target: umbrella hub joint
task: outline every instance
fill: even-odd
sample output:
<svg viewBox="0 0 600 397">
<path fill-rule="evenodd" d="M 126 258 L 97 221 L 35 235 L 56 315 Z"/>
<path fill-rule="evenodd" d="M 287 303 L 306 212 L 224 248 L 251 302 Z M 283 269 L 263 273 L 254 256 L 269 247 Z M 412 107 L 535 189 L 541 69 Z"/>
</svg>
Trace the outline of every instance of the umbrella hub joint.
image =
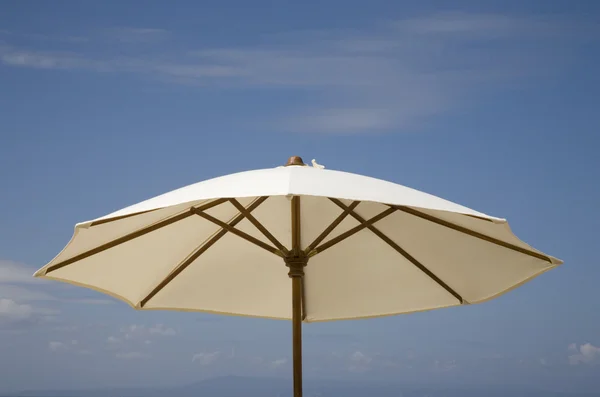
<svg viewBox="0 0 600 397">
<path fill-rule="evenodd" d="M 302 255 L 291 255 L 284 258 L 285 263 L 289 270 L 288 274 L 290 278 L 299 277 L 304 277 L 304 268 L 307 264 L 309 258 L 305 255 L 301 254 Z"/>
</svg>

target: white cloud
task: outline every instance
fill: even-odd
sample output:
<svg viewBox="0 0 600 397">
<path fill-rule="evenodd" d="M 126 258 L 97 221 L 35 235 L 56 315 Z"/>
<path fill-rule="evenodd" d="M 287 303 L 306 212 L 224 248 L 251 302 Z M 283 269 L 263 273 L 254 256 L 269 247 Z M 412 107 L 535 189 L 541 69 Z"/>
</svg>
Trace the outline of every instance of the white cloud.
<svg viewBox="0 0 600 397">
<path fill-rule="evenodd" d="M 287 358 L 279 358 L 281 359 L 277 359 L 271 362 L 270 365 L 273 368 L 278 368 L 284 365 L 288 362 Z"/>
<path fill-rule="evenodd" d="M 8 36 L 17 37 L 42 41 L 50 41 L 72 43 L 84 43 L 89 41 L 89 37 L 68 35 L 69 36 L 55 35 L 44 34 L 28 33 L 20 33 L 12 31 L 4 30 L 0 30 L 0 35 Z"/>
<path fill-rule="evenodd" d="M 69 352 L 78 354 L 83 355 L 91 355 L 92 351 L 86 347 L 82 347 L 80 342 L 74 339 L 68 342 L 54 341 L 50 341 L 48 344 L 48 350 L 55 352 Z"/>
<path fill-rule="evenodd" d="M 55 331 L 62 332 L 76 332 L 81 330 L 81 327 L 78 325 L 58 325 L 51 328 Z"/>
<path fill-rule="evenodd" d="M 514 35 L 522 32 L 530 24 L 534 23 L 534 20 L 514 17 L 505 15 L 485 14 L 478 14 L 462 12 L 445 12 L 433 14 L 429 16 L 400 21 L 396 25 L 398 28 L 414 34 L 446 35 L 471 35 L 471 39 L 476 39 L 491 36 L 499 36 Z"/>
<path fill-rule="evenodd" d="M 369 370 L 371 364 L 373 359 L 360 351 L 355 351 L 350 355 L 348 364 L 347 369 L 352 372 L 364 372 Z"/>
<path fill-rule="evenodd" d="M 168 336 L 173 336 L 177 334 L 177 333 L 174 328 L 167 327 L 163 324 L 157 324 L 149 328 L 149 332 L 150 334 L 154 334 Z"/>
<path fill-rule="evenodd" d="M 29 304 L 22 304 L 10 299 L 0 298 L 0 329 L 13 330 L 21 329 L 25 327 L 47 323 L 54 320 L 59 311 L 42 308 L 36 308 Z"/>
<path fill-rule="evenodd" d="M 151 357 L 149 354 L 142 352 L 120 352 L 115 354 L 115 356 L 120 359 L 128 360 L 147 359 Z"/>
<path fill-rule="evenodd" d="M 135 71 L 134 65 L 123 60 L 111 60 L 88 58 L 76 53 L 61 53 L 45 52 L 10 48 L 0 52 L 0 61 L 6 65 L 18 67 L 22 67 L 38 69 L 59 70 L 88 70 L 98 72 L 131 71 Z"/>
<path fill-rule="evenodd" d="M 25 320 L 28 319 L 33 315 L 34 311 L 31 305 L 25 304 L 18 304 L 13 300 L 4 298 L 0 298 L 0 321 L 5 321 L 9 322 Z"/>
<path fill-rule="evenodd" d="M 258 365 L 262 365 L 265 361 L 265 359 L 264 358 L 259 356 L 254 356 L 256 357 L 252 357 L 250 361 L 254 364 Z"/>
<path fill-rule="evenodd" d="M 442 372 L 446 372 L 454 370 L 458 366 L 456 360 L 434 360 L 434 370 Z"/>
<path fill-rule="evenodd" d="M 113 336 L 109 336 L 107 339 L 107 343 L 112 345 L 121 343 L 121 340 Z"/>
<path fill-rule="evenodd" d="M 66 299 L 58 298 L 39 288 L 25 287 L 19 285 L 7 284 L 0 284 L 0 298 L 11 299 L 18 302 L 52 302 L 69 303 L 95 305 L 106 305 L 113 304 L 113 301 L 106 299 L 102 299 L 70 298 Z"/>
<path fill-rule="evenodd" d="M 290 119 L 290 124 L 295 127 L 285 126 L 280 126 L 287 130 L 295 129 L 299 128 L 306 132 L 317 132 L 334 133 L 338 132 L 351 133 L 357 133 L 384 128 L 394 124 L 397 119 L 397 113 L 391 112 L 385 109 L 375 107 L 371 108 L 336 108 L 332 107 L 324 110 L 315 109 L 307 114 L 298 116 Z"/>
<path fill-rule="evenodd" d="M 168 30 L 153 28 L 144 28 L 122 27 L 115 28 L 111 28 L 104 31 L 106 37 L 122 43 L 133 44 L 156 43 L 164 40 L 168 38 L 169 34 Z"/>
<path fill-rule="evenodd" d="M 174 328 L 168 327 L 163 324 L 157 324 L 149 327 L 142 325 L 133 324 L 128 326 L 121 329 L 121 333 L 124 334 L 124 338 L 128 340 L 134 340 L 132 339 L 141 340 L 147 340 L 149 335 L 168 336 L 174 336 L 178 333 Z"/>
<path fill-rule="evenodd" d="M 130 351 L 140 352 L 147 356 L 146 352 L 153 343 L 152 338 L 173 336 L 177 334 L 175 329 L 168 327 L 163 324 L 158 324 L 150 326 L 134 324 L 120 328 L 120 334 L 108 336 L 106 340 L 106 350 L 117 352 L 117 356 L 124 359 L 131 358 L 142 358 L 137 356 Z M 126 356 L 132 353 L 132 357 Z"/>
<path fill-rule="evenodd" d="M 580 345 L 578 349 L 576 344 L 569 345 L 569 350 L 573 352 L 577 352 L 577 354 L 569 355 L 568 360 L 570 365 L 588 364 L 596 361 L 600 356 L 600 347 L 595 346 L 590 343 L 585 343 L 587 344 Z"/>
<path fill-rule="evenodd" d="M 0 284 L 38 284 L 42 282 L 41 280 L 33 277 L 33 274 L 35 270 L 27 266 L 12 261 L 0 259 Z"/>
<path fill-rule="evenodd" d="M 58 298 L 47 292 L 48 287 L 61 287 L 62 285 L 33 277 L 34 269 L 28 266 L 11 261 L 0 259 L 0 298 L 9 299 L 19 303 L 28 302 L 50 302 L 76 303 L 97 305 L 104 304 L 112 304 L 113 300 L 105 299 L 72 298 L 68 299 Z"/>
<path fill-rule="evenodd" d="M 133 324 L 128 326 L 124 328 L 122 328 L 121 332 L 125 335 L 125 339 L 133 339 L 142 335 L 144 335 L 147 333 L 146 328 L 145 326 Z"/>
<path fill-rule="evenodd" d="M 93 299 L 84 298 L 80 299 L 69 299 L 64 301 L 68 302 L 85 304 L 94 305 L 107 305 L 114 304 L 115 302 L 111 300 L 105 299 Z"/>
<path fill-rule="evenodd" d="M 138 325 L 133 324 L 128 326 L 121 329 L 121 333 L 124 334 L 125 339 L 133 339 L 137 337 L 139 337 L 146 334 L 146 329 L 144 326 Z"/>
<path fill-rule="evenodd" d="M 352 353 L 350 357 L 351 361 L 356 362 L 366 363 L 370 363 L 372 360 L 371 358 L 366 356 L 366 355 L 359 351 L 354 351 L 356 352 Z"/>
<path fill-rule="evenodd" d="M 574 352 L 578 352 L 578 348 L 576 343 L 571 343 L 570 345 L 569 343 L 568 349 L 569 351 Z"/>
<path fill-rule="evenodd" d="M 384 27 L 350 32 L 324 31 L 317 34 L 306 32 L 275 38 L 272 43 L 239 48 L 189 49 L 165 57 L 166 47 L 154 47 L 156 52 L 145 51 L 143 56 L 88 56 L 93 47 L 86 52 L 47 52 L 7 47 L 0 51 L 0 62 L 17 67 L 66 70 L 75 69 L 99 72 L 120 72 L 141 74 L 165 81 L 201 86 L 216 84 L 229 88 L 268 87 L 298 91 L 308 89 L 312 92 L 310 105 L 281 111 L 281 119 L 259 122 L 260 126 L 285 131 L 332 133 L 361 133 L 411 128 L 429 118 L 466 104 L 486 89 L 498 89 L 525 78 L 541 77 L 546 73 L 559 73 L 573 45 L 561 47 L 555 38 L 569 29 L 550 19 L 530 18 L 506 15 L 457 13 L 436 13 L 420 17 L 399 20 Z M 126 43 L 157 43 L 169 36 L 164 30 L 149 28 L 114 28 L 105 33 L 114 40 Z M 487 46 L 489 42 L 503 45 Z"/>
<path fill-rule="evenodd" d="M 86 36 L 27 33 L 17 32 L 5 30 L 0 30 L 0 35 L 8 38 L 15 37 L 32 40 L 47 42 L 59 42 L 75 44 L 88 43 L 96 43 L 108 41 L 113 43 L 138 44 L 149 44 L 162 42 L 168 38 L 170 34 L 167 30 L 156 28 L 113 27 L 94 32 Z"/>
<path fill-rule="evenodd" d="M 198 362 L 202 365 L 208 365 L 218 360 L 221 354 L 219 350 L 214 352 L 205 352 L 197 353 L 192 356 L 192 362 Z"/>
<path fill-rule="evenodd" d="M 0 297 L 2 298 L 11 299 L 20 302 L 48 301 L 56 301 L 57 299 L 49 294 L 40 290 L 30 288 L 26 288 L 18 285 L 4 284 L 0 284 Z"/>
<path fill-rule="evenodd" d="M 51 341 L 48 346 L 49 350 L 56 352 L 59 351 L 67 350 L 67 346 L 65 343 L 57 341 Z"/>
</svg>

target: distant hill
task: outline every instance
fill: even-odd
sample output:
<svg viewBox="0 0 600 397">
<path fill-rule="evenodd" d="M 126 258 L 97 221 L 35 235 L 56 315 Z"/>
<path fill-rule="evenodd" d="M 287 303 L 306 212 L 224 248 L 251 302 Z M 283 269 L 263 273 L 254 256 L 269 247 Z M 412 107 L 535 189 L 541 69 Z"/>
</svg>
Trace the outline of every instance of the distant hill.
<svg viewBox="0 0 600 397">
<path fill-rule="evenodd" d="M 292 380 L 277 378 L 258 378 L 232 377 L 216 378 L 180 387 L 168 388 L 116 388 L 81 390 L 64 390 L 30 391 L 4 396 L 7 397 L 188 397 L 292 397 Z M 332 380 L 306 380 L 304 388 L 304 397 L 336 397 L 340 396 L 349 397 L 600 397 L 600 393 L 587 394 L 583 393 L 552 392 L 505 387 L 451 388 L 406 386 L 395 384 L 379 382 L 363 382 Z"/>
</svg>

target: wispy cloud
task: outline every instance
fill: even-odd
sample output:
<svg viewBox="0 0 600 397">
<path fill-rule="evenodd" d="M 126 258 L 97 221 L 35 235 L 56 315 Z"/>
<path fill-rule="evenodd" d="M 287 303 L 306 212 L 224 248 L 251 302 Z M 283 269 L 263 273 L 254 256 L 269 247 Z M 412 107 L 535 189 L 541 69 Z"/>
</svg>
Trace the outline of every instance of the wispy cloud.
<svg viewBox="0 0 600 397">
<path fill-rule="evenodd" d="M 0 283 L 0 297 L 14 300 L 20 302 L 57 301 L 57 298 L 43 291 L 37 289 L 31 288 L 27 288 L 19 285 L 3 284 Z"/>
<path fill-rule="evenodd" d="M 155 43 L 165 40 L 169 37 L 169 33 L 166 29 L 148 28 L 118 27 L 105 29 L 103 33 L 109 38 L 124 43 L 132 44 Z"/>
<path fill-rule="evenodd" d="M 147 359 L 151 358 L 151 355 L 147 353 L 135 351 L 131 352 L 120 352 L 115 354 L 115 357 L 119 359 L 128 360 L 134 360 Z"/>
<path fill-rule="evenodd" d="M 160 44 L 167 37 L 175 40 L 177 36 L 161 29 L 145 28 L 111 28 L 104 32 L 109 38 L 125 43 L 146 43 L 154 45 L 153 51 L 145 51 L 143 56 L 132 50 L 129 57 L 99 55 L 95 57 L 74 51 L 68 53 L 9 47 L 0 50 L 0 61 L 6 65 L 30 68 L 140 74 L 163 81 L 197 86 L 216 85 L 229 89 L 258 87 L 311 93 L 310 104 L 281 111 L 281 119 L 264 120 L 261 124 L 280 131 L 335 133 L 361 133 L 412 128 L 428 118 L 467 104 L 485 90 L 500 90 L 504 86 L 523 82 L 527 79 L 559 73 L 570 46 L 560 46 L 558 40 L 568 28 L 551 19 L 494 14 L 455 13 L 434 14 L 395 21 L 363 31 L 330 31 L 297 33 L 293 35 L 273 37 L 271 43 L 237 48 L 191 48 L 178 52 Z"/>
<path fill-rule="evenodd" d="M 192 362 L 198 362 L 199 364 L 204 366 L 209 365 L 213 363 L 218 360 L 221 356 L 221 352 L 219 351 L 216 351 L 212 352 L 203 352 L 197 353 L 192 356 Z"/>
<path fill-rule="evenodd" d="M 582 345 L 578 346 L 573 342 L 568 348 L 570 352 L 575 353 L 569 356 L 568 359 L 570 365 L 589 364 L 593 363 L 600 360 L 600 347 L 595 346 L 590 343 L 586 343 Z"/>
<path fill-rule="evenodd" d="M 93 305 L 111 305 L 115 303 L 114 300 L 102 299 L 98 299 L 83 298 L 79 299 L 68 299 L 63 301 L 74 303 L 77 303 Z"/>
<path fill-rule="evenodd" d="M 64 35 L 24 32 L 2 29 L 0 29 L 0 38 L 14 38 L 23 39 L 45 43 L 53 42 L 58 43 L 70 43 L 74 44 L 83 43 L 118 42 L 128 44 L 152 44 L 162 42 L 170 37 L 170 32 L 164 29 L 144 27 L 112 27 L 89 32 L 85 35 Z"/>
<path fill-rule="evenodd" d="M 448 37 L 448 35 L 475 35 L 475 38 L 488 37 L 492 36 L 499 37 L 521 33 L 525 30 L 535 33 L 537 32 L 537 22 L 535 18 L 526 18 L 497 14 L 486 14 L 459 12 L 442 12 L 427 16 L 397 22 L 395 26 L 400 29 L 410 33 L 419 34 L 442 35 Z M 545 29 L 545 25 L 540 27 Z"/>
<path fill-rule="evenodd" d="M 49 350 L 55 352 L 68 349 L 67 348 L 67 346 L 65 343 L 58 341 L 50 341 L 48 345 Z"/>
<path fill-rule="evenodd" d="M 448 372 L 456 369 L 458 365 L 456 360 L 442 360 L 436 359 L 435 361 L 434 359 L 433 367 L 435 371 L 444 372 Z"/>
<path fill-rule="evenodd" d="M 177 332 L 174 328 L 168 327 L 163 324 L 156 324 L 148 329 L 148 333 L 153 334 L 167 336 L 173 336 L 177 334 Z"/>
<path fill-rule="evenodd" d="M 54 320 L 59 312 L 60 311 L 44 308 L 35 307 L 29 304 L 25 304 L 17 302 L 11 299 L 0 298 L 0 330 L 5 329 L 14 330 L 50 322 Z"/>
<path fill-rule="evenodd" d="M 84 355 L 91 355 L 92 351 L 89 349 L 82 346 L 78 340 L 73 339 L 69 341 L 52 341 L 48 342 L 48 350 L 54 353 L 66 353 Z"/>
<path fill-rule="evenodd" d="M 113 351 L 118 358 L 143 358 L 141 357 L 122 357 L 118 355 L 130 354 L 132 352 L 140 352 L 146 355 L 150 355 L 149 351 L 157 337 L 160 338 L 176 336 L 177 332 L 174 328 L 168 327 L 163 324 L 158 324 L 149 326 L 133 324 L 121 328 L 117 334 L 108 336 L 105 342 L 105 348 L 109 351 Z"/>
<path fill-rule="evenodd" d="M 20 284 L 39 284 L 40 280 L 33 277 L 34 269 L 22 264 L 17 263 L 12 261 L 0 259 L 0 283 L 5 284 L 11 284 L 15 283 Z"/>
<path fill-rule="evenodd" d="M 287 358 L 278 358 L 280 359 L 273 360 L 270 364 L 271 367 L 274 368 L 279 368 L 286 365 L 288 362 Z"/>
<path fill-rule="evenodd" d="M 177 332 L 174 328 L 168 327 L 163 324 L 158 324 L 150 326 L 133 324 L 128 326 L 121 328 L 121 333 L 124 339 L 131 340 L 146 340 L 150 335 L 167 336 L 173 336 L 177 334 Z"/>
<path fill-rule="evenodd" d="M 551 364 L 548 359 L 544 358 L 539 358 L 539 360 L 538 361 L 541 366 L 546 367 L 550 367 L 551 365 Z"/>
<path fill-rule="evenodd" d="M 75 303 L 97 305 L 113 304 L 115 300 L 107 299 L 75 298 L 64 298 L 53 295 L 51 291 L 55 292 L 65 285 L 53 284 L 45 280 L 32 277 L 34 269 L 26 265 L 7 260 L 0 260 L 0 298 L 8 299 L 15 302 L 22 303 L 34 304 L 38 305 L 42 302 L 65 303 Z"/>
<path fill-rule="evenodd" d="M 354 351 L 350 356 L 348 360 L 348 364 L 347 369 L 351 372 L 364 372 L 369 370 L 372 362 L 373 358 L 360 351 Z"/>
<path fill-rule="evenodd" d="M 21 38 L 38 41 L 45 42 L 51 42 L 74 43 L 86 43 L 91 39 L 85 36 L 71 35 L 60 35 L 50 34 L 28 33 L 18 32 L 7 30 L 0 29 L 0 38 Z"/>
<path fill-rule="evenodd" d="M 23 304 L 19 304 L 12 300 L 8 299 L 0 298 L 0 321 L 11 322 L 17 322 L 28 319 L 32 316 L 34 311 L 31 305 Z"/>
</svg>

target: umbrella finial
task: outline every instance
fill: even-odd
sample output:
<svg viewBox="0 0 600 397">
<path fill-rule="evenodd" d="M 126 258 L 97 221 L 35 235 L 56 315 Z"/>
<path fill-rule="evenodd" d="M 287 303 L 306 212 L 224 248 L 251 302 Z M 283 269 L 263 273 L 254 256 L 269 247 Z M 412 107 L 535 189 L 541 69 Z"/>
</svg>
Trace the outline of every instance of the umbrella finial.
<svg viewBox="0 0 600 397">
<path fill-rule="evenodd" d="M 305 164 L 300 156 L 291 156 L 288 160 L 285 166 L 304 166 L 307 164 Z"/>
</svg>

